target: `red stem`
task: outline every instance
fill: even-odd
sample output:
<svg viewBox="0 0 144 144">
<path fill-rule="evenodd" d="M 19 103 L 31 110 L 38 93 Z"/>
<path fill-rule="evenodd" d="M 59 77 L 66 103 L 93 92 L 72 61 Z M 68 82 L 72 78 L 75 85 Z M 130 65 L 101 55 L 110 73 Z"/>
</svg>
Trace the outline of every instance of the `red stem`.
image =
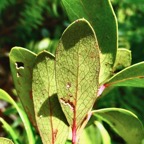
<svg viewBox="0 0 144 144">
<path fill-rule="evenodd" d="M 76 119 L 76 110 L 74 106 L 74 116 L 73 120 L 72 133 L 72 144 L 76 144 L 77 142 L 77 132 Z"/>
<path fill-rule="evenodd" d="M 74 123 L 72 130 L 72 144 L 76 144 L 77 140 L 76 141 L 77 137 L 76 132 L 76 127 Z"/>
</svg>

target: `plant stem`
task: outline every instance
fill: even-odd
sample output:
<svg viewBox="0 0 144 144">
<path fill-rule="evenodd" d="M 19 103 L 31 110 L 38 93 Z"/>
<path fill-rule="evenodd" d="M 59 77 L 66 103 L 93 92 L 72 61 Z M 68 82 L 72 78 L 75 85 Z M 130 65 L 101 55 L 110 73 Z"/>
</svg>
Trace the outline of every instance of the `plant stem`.
<svg viewBox="0 0 144 144">
<path fill-rule="evenodd" d="M 76 126 L 74 122 L 72 129 L 72 144 L 76 144 L 77 142 L 77 137 L 76 133 L 77 129 L 76 131 Z"/>
</svg>

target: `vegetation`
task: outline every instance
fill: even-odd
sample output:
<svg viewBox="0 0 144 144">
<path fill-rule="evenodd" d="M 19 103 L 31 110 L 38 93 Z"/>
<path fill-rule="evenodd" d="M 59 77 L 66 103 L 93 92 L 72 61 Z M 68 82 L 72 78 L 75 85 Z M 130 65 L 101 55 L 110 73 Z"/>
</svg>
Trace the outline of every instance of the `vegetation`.
<svg viewBox="0 0 144 144">
<path fill-rule="evenodd" d="M 111 1 L 92 0 L 91 2 L 87 1 L 66 0 L 58 1 L 60 0 L 46 1 L 47 0 L 40 1 L 26 0 L 25 2 L 21 1 L 4 1 L 0 3 L 0 10 L 2 30 L 0 33 L 2 36 L 0 40 L 1 47 L 0 62 L 1 60 L 0 74 L 2 79 L 0 93 L 0 98 L 7 107 L 2 106 L 0 120 L 5 133 L 1 133 L 2 136 L 13 140 L 11 141 L 4 138 L 0 139 L 4 143 L 10 143 L 21 144 L 25 143 L 34 144 L 70 144 L 85 143 L 90 144 L 97 143 L 95 144 L 127 143 L 140 144 L 144 141 L 143 116 L 143 100 L 144 74 L 143 70 L 144 64 L 142 61 L 143 50 L 139 50 L 143 42 L 143 26 L 141 21 L 144 14 L 144 5 L 142 1 L 133 2 L 133 0 L 125 1 L 119 1 L 115 0 Z M 20 47 L 11 48 L 16 45 Z M 115 14 L 112 8 L 112 4 L 114 8 Z M 11 73 L 13 78 L 11 82 Z M 13 88 L 13 81 L 15 86 Z"/>
</svg>

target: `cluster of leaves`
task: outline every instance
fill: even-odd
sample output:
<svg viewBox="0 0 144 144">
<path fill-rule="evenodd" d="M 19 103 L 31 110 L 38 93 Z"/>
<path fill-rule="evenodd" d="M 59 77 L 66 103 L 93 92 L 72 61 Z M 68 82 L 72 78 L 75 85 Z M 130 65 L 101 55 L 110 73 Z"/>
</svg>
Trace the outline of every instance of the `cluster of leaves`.
<svg viewBox="0 0 144 144">
<path fill-rule="evenodd" d="M 132 63 L 134 64 L 138 62 L 143 61 L 144 50 L 143 47 L 144 40 L 143 21 L 144 13 L 143 9 L 144 5 L 144 1 L 142 0 L 136 2 L 132 0 L 126 0 L 120 1 L 116 0 L 112 0 L 112 3 L 118 20 L 119 36 L 119 48 L 126 48 L 131 50 L 132 52 Z M 125 108 L 132 111 L 144 122 L 144 116 L 143 118 L 144 113 L 142 109 L 143 109 L 144 105 L 142 99 L 144 99 L 143 94 L 143 88 L 118 87 L 114 89 L 109 93 L 105 95 L 107 96 L 100 98 L 98 104 L 98 108 L 105 107 L 111 107 L 113 106 L 118 107 Z M 128 100 L 131 98 L 131 101 Z M 107 103 L 104 102 L 107 101 Z"/>
</svg>

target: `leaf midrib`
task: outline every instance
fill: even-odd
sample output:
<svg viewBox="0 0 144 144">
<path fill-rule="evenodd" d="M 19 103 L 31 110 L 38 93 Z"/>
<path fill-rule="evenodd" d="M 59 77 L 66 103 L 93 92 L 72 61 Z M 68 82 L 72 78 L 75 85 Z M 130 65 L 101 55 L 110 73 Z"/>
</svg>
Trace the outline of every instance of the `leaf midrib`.
<svg viewBox="0 0 144 144">
<path fill-rule="evenodd" d="M 48 100 L 49 106 L 50 110 L 49 108 L 50 116 L 50 120 L 49 118 L 51 127 L 52 136 L 51 134 L 52 138 L 52 144 L 56 143 L 55 142 L 54 134 L 53 123 L 53 117 L 52 119 L 53 113 L 52 104 L 50 100 L 50 96 L 51 98 L 50 93 L 50 84 L 51 86 L 50 82 L 51 84 L 50 77 L 52 76 L 49 76 L 49 71 L 46 57 L 45 59 L 46 63 L 46 67 L 48 78 L 48 88 L 47 86 L 48 92 Z M 49 66 L 49 68 L 50 68 L 50 67 Z"/>
</svg>

